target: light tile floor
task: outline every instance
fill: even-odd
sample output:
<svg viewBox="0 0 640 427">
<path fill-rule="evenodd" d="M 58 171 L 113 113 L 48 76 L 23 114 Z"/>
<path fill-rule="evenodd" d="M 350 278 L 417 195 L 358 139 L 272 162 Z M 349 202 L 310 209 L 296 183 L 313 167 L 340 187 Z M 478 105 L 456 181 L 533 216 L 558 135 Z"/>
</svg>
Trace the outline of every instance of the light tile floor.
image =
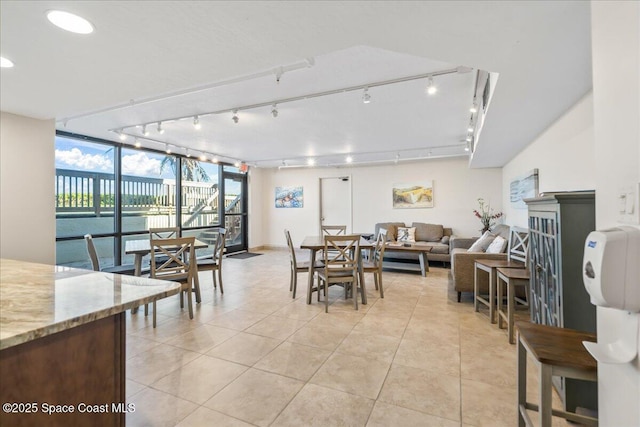
<svg viewBox="0 0 640 427">
<path fill-rule="evenodd" d="M 369 274 L 367 280 L 369 303 L 355 311 L 351 300 L 344 300 L 341 288 L 331 287 L 329 313 L 325 315 L 323 303 L 306 304 L 306 274 L 299 274 L 297 300 L 293 300 L 289 291 L 289 259 L 285 251 L 266 251 L 260 256 L 247 259 L 225 258 L 223 271 L 225 295 L 213 289 L 211 272 L 200 272 L 203 302 L 195 307 L 195 318 L 190 321 L 187 311 L 180 309 L 177 295 L 158 302 L 158 328 L 153 329 L 143 310 L 134 315 L 127 313 L 127 399 L 137 409 L 126 416 L 128 426 L 512 426 L 517 425 L 516 370 L 516 346 L 508 343 L 506 332 L 489 323 L 486 312 L 475 313 L 469 296 L 459 304 L 449 284 L 450 269 L 433 267 L 426 278 L 410 273 L 384 272 L 385 299 L 380 299 Z M 528 400 L 536 402 L 536 371 L 529 362 Z M 554 425 L 566 425 L 562 420 L 554 418 Z M 554 408 L 561 405 L 554 395 Z"/>
</svg>

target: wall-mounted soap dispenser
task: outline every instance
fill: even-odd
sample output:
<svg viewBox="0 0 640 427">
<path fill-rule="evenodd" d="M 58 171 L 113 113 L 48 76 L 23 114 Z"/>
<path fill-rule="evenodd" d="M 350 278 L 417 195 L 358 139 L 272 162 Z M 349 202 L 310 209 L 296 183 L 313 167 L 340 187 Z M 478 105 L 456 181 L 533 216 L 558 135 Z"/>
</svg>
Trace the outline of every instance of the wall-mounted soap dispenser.
<svg viewBox="0 0 640 427">
<path fill-rule="evenodd" d="M 591 302 L 597 306 L 617 309 L 626 312 L 625 320 L 617 338 L 611 342 L 583 343 L 587 349 L 599 363 L 627 363 L 633 360 L 638 352 L 638 331 L 640 323 L 640 230 L 632 227 L 617 227 L 609 229 L 591 232 L 586 238 L 583 262 L 583 278 L 585 287 L 591 298 Z"/>
</svg>

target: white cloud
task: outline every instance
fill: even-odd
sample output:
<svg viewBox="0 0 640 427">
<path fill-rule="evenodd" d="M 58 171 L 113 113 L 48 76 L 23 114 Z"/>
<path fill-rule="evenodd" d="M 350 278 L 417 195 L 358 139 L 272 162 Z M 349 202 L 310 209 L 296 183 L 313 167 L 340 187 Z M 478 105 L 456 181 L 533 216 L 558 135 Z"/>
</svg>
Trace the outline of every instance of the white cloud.
<svg viewBox="0 0 640 427">
<path fill-rule="evenodd" d="M 84 170 L 113 172 L 113 163 L 111 159 L 105 155 L 101 154 L 85 154 L 79 149 L 74 147 L 70 150 L 55 150 L 55 158 L 57 163 Z"/>
<path fill-rule="evenodd" d="M 157 159 L 149 158 L 143 151 L 135 154 L 122 156 L 122 173 L 125 175 L 134 175 L 141 176 L 160 177 L 160 169 L 161 161 Z"/>
</svg>

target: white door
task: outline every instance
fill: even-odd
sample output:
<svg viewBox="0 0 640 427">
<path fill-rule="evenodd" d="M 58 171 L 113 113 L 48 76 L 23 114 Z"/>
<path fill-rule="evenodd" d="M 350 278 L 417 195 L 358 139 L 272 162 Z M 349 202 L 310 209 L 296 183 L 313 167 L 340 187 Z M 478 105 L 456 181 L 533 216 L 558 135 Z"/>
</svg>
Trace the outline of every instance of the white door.
<svg viewBox="0 0 640 427">
<path fill-rule="evenodd" d="M 347 225 L 347 233 L 352 233 L 352 208 L 351 185 L 351 176 L 344 176 L 342 177 L 320 178 L 320 226 L 325 225 Z"/>
</svg>

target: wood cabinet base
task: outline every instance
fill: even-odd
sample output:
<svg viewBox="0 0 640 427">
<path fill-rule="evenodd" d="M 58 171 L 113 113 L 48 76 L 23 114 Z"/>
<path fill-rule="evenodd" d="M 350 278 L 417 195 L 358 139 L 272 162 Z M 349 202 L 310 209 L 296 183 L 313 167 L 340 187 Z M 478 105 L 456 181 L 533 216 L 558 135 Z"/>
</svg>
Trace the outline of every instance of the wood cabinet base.
<svg viewBox="0 0 640 427">
<path fill-rule="evenodd" d="M 0 400 L 4 406 L 0 418 L 0 424 L 8 426 L 124 426 L 127 407 L 125 400 L 125 323 L 124 312 L 0 351 Z M 48 414 L 51 410 L 72 411 Z M 7 404 L 14 404 L 14 408 L 9 408 Z M 7 408 L 15 411 L 7 412 Z"/>
</svg>

